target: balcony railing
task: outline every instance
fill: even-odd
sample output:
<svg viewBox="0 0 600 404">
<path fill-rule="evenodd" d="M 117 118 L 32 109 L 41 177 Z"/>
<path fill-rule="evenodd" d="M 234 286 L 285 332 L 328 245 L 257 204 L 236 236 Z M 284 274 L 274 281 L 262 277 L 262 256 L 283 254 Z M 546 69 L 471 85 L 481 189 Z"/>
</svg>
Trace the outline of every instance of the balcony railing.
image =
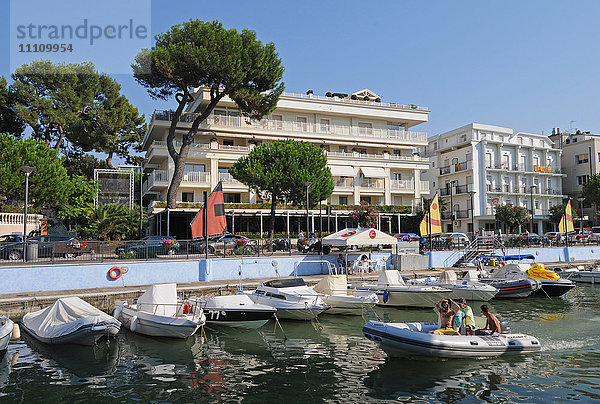
<svg viewBox="0 0 600 404">
<path fill-rule="evenodd" d="M 454 210 L 454 215 L 453 220 L 468 218 L 470 217 L 469 214 L 470 210 L 456 210 L 455 212 Z M 451 220 L 452 218 L 452 212 L 443 212 L 442 211 L 441 216 L 443 220 Z"/>
<path fill-rule="evenodd" d="M 413 181 L 411 180 L 392 180 L 391 183 L 391 189 L 394 190 L 413 190 L 414 188 Z"/>
<path fill-rule="evenodd" d="M 353 188 L 354 184 L 354 180 L 353 178 L 345 177 L 339 177 L 334 180 L 334 183 L 335 187 L 342 188 Z"/>
<path fill-rule="evenodd" d="M 187 172 L 189 173 L 184 173 L 183 177 L 182 182 L 189 183 L 195 183 L 208 184 L 210 181 L 210 173 L 208 172 Z"/>
<path fill-rule="evenodd" d="M 384 183 L 383 179 L 368 179 L 366 178 L 361 181 L 360 186 L 361 188 L 378 189 L 383 189 L 384 187 Z"/>
<path fill-rule="evenodd" d="M 238 116 L 227 116 L 211 114 L 200 127 L 205 128 L 212 126 L 222 126 L 263 129 L 297 133 L 302 132 L 322 134 L 328 134 L 336 136 L 348 136 L 391 139 L 410 141 L 427 141 L 427 133 L 383 128 L 360 128 L 356 126 L 346 125 L 323 125 L 319 123 L 309 123 L 290 121 L 285 121 L 265 118 L 259 121 L 242 118 Z M 173 111 L 164 111 L 156 110 L 153 115 L 153 120 L 160 121 L 171 121 Z M 191 123 L 200 114 L 194 113 L 183 113 L 180 117 L 179 122 Z"/>
<path fill-rule="evenodd" d="M 449 174 L 451 171 L 451 167 L 449 166 L 439 167 L 440 175 L 442 175 Z"/>
<path fill-rule="evenodd" d="M 420 190 L 423 192 L 429 192 L 430 188 L 429 183 L 429 181 L 420 181 Z"/>
<path fill-rule="evenodd" d="M 227 173 L 219 173 L 219 179 L 223 184 L 228 185 L 244 185 L 243 183 L 235 179 L 231 174 Z"/>
<path fill-rule="evenodd" d="M 469 161 L 463 161 L 465 162 L 461 162 L 454 164 L 454 172 L 458 172 L 470 169 L 471 168 L 471 162 Z"/>
<path fill-rule="evenodd" d="M 394 108 L 401 109 L 405 109 L 421 111 L 428 111 L 427 107 L 420 107 L 412 104 L 408 105 L 394 103 L 390 103 L 370 101 L 358 100 L 354 100 L 349 97 L 342 98 L 321 96 L 312 94 L 309 95 L 305 94 L 301 94 L 285 92 L 281 95 L 299 98 L 312 99 L 332 101 L 349 104 L 367 105 L 376 106 L 381 106 Z"/>
<path fill-rule="evenodd" d="M 464 194 L 470 192 L 472 189 L 472 184 L 466 184 L 462 185 L 458 185 L 454 186 L 452 190 L 452 194 L 455 195 Z M 449 187 L 439 189 L 439 195 L 442 196 L 450 196 L 451 192 L 451 187 L 447 186 Z"/>
</svg>

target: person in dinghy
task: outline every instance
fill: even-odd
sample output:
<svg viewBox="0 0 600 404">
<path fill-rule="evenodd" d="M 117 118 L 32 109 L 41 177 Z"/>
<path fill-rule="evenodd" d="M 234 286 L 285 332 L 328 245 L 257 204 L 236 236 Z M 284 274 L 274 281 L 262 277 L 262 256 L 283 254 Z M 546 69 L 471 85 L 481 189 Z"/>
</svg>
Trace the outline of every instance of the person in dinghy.
<svg viewBox="0 0 600 404">
<path fill-rule="evenodd" d="M 440 320 L 440 328 L 434 331 L 433 330 L 433 334 L 444 335 L 459 335 L 459 332 L 453 328 L 453 321 L 456 314 L 459 309 L 460 311 L 460 306 L 455 302 L 449 298 L 447 299 L 443 299 L 435 303 L 435 307 L 439 314 Z M 456 306 L 456 310 L 452 310 L 451 306 L 452 304 Z"/>
<path fill-rule="evenodd" d="M 500 323 L 496 316 L 492 314 L 489 310 L 488 306 L 484 304 L 480 308 L 482 313 L 486 318 L 486 323 L 485 328 L 481 329 L 475 330 L 475 335 L 496 335 L 501 333 L 501 328 Z"/>
</svg>

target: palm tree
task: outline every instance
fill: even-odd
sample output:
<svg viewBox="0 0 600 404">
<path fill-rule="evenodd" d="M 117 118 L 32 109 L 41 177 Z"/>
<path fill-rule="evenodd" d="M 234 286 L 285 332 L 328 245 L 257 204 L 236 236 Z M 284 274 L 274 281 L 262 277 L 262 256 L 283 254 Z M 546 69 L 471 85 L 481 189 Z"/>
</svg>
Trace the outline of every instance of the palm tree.
<svg viewBox="0 0 600 404">
<path fill-rule="evenodd" d="M 131 214 L 131 210 L 120 204 L 104 204 L 100 203 L 92 211 L 88 222 L 90 227 L 96 234 L 96 238 L 106 241 L 112 238 L 121 238 L 129 232 L 129 221 Z"/>
</svg>

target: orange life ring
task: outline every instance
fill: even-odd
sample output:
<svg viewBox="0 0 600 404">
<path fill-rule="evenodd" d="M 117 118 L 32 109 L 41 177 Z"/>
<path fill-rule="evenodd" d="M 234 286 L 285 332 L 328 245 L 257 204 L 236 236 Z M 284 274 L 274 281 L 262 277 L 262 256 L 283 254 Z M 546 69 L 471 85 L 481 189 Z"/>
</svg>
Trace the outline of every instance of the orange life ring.
<svg viewBox="0 0 600 404">
<path fill-rule="evenodd" d="M 115 280 L 119 279 L 122 275 L 123 273 L 122 269 L 120 267 L 114 266 L 116 267 L 113 267 L 109 270 L 108 275 L 110 279 Z"/>
<path fill-rule="evenodd" d="M 192 307 L 191 303 L 187 302 L 185 302 L 183 306 L 183 314 L 191 314 L 192 312 Z"/>
</svg>

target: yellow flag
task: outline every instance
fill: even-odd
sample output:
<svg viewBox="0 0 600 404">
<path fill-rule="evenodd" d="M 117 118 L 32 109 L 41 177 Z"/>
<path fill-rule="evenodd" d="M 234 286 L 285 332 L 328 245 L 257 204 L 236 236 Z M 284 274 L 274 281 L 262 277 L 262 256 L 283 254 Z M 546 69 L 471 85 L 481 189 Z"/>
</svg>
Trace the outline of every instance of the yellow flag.
<svg viewBox="0 0 600 404">
<path fill-rule="evenodd" d="M 431 234 L 438 234 L 442 232 L 441 217 L 439 203 L 437 192 L 431 203 L 429 208 L 429 212 L 425 215 L 420 225 L 420 230 L 421 236 L 425 236 Z"/>
<path fill-rule="evenodd" d="M 566 233 L 574 231 L 574 227 L 573 220 L 571 204 L 570 200 L 569 200 L 565 208 L 564 214 L 563 215 L 559 224 L 559 232 L 562 233 Z"/>
</svg>

